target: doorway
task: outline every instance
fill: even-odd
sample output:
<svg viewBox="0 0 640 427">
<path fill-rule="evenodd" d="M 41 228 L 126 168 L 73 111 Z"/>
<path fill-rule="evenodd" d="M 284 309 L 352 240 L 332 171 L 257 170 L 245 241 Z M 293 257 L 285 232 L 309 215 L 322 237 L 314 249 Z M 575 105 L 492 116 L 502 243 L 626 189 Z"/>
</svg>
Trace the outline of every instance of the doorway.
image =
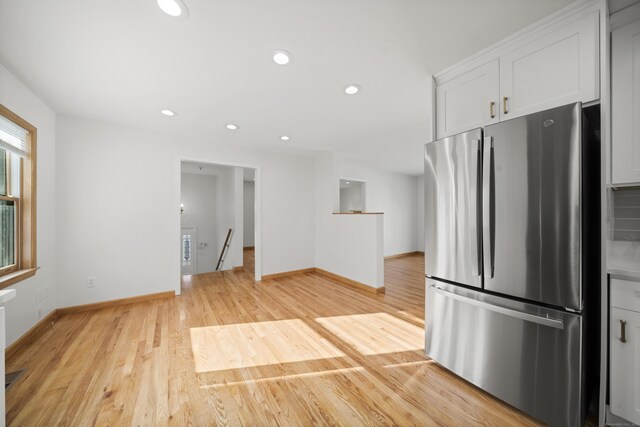
<svg viewBox="0 0 640 427">
<path fill-rule="evenodd" d="M 177 294 L 182 283 L 182 277 L 195 274 L 214 274 L 221 271 L 242 270 L 254 276 L 255 281 L 261 280 L 260 255 L 260 167 L 221 162 L 204 161 L 200 159 L 180 158 L 177 199 L 179 215 L 180 245 L 176 256 L 180 261 Z"/>
</svg>

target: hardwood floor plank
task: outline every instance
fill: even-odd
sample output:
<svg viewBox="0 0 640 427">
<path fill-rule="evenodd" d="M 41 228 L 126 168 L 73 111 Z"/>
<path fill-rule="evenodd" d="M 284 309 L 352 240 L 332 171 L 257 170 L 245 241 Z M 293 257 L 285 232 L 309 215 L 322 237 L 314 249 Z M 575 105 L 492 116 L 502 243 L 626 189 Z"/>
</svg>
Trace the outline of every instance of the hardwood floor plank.
<svg viewBox="0 0 640 427">
<path fill-rule="evenodd" d="M 424 257 L 419 254 L 385 260 L 385 294 L 378 295 L 351 289 L 313 272 L 256 283 L 253 279 L 253 250 L 245 250 L 244 271 L 220 272 L 184 278 L 181 296 L 67 315 L 58 319 L 51 328 L 7 359 L 7 371 L 25 368 L 29 371 L 7 392 L 7 425 L 49 426 L 62 425 L 150 425 L 155 426 L 212 425 L 232 426 L 263 425 L 297 426 L 306 425 L 357 426 L 390 425 L 539 425 L 536 421 L 499 401 L 424 357 Z"/>
</svg>

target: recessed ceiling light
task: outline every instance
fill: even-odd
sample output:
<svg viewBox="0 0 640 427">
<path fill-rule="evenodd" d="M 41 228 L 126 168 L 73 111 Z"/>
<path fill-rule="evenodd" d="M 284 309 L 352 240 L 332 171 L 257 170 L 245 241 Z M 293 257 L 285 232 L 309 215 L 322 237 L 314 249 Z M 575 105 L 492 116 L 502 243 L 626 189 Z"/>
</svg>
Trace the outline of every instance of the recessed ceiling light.
<svg viewBox="0 0 640 427">
<path fill-rule="evenodd" d="M 284 135 L 279 138 L 283 141 L 288 141 L 291 139 L 289 138 L 291 137 Z"/>
<path fill-rule="evenodd" d="M 291 54 L 288 52 L 284 50 L 275 50 L 273 56 L 273 60 L 276 64 L 280 65 L 284 65 L 288 64 L 291 60 Z"/>
<path fill-rule="evenodd" d="M 354 95 L 358 93 L 360 89 L 360 86 L 356 84 L 349 84 L 345 89 L 345 93 L 348 95 Z"/>
<path fill-rule="evenodd" d="M 344 182 L 348 185 L 352 182 L 349 181 Z"/>
<path fill-rule="evenodd" d="M 173 111 L 168 109 L 164 109 L 160 111 L 161 113 L 162 114 L 168 117 L 172 117 L 176 115 L 177 114 Z"/>
<path fill-rule="evenodd" d="M 182 0 L 157 0 L 157 3 L 161 10 L 167 14 L 173 17 L 184 17 L 188 16 L 188 10 L 186 6 Z"/>
<path fill-rule="evenodd" d="M 238 128 L 238 126 L 234 124 L 230 124 L 232 123 L 226 125 L 226 128 L 230 130 L 237 130 Z"/>
</svg>

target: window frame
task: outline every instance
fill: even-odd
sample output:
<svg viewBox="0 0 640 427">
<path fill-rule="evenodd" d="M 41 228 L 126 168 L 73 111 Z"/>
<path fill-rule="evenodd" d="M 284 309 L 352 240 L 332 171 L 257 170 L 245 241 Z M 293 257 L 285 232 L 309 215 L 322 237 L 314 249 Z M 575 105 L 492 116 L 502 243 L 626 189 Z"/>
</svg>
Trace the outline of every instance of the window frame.
<svg viewBox="0 0 640 427">
<path fill-rule="evenodd" d="M 0 103 L 0 115 L 16 124 L 29 132 L 26 142 L 26 157 L 20 160 L 20 194 L 18 198 L 9 196 L 0 196 L 0 200 L 16 200 L 16 263 L 0 269 L 0 290 L 34 275 L 37 269 L 37 223 L 36 219 L 37 207 L 36 201 L 37 191 L 37 130 L 38 129 Z"/>
</svg>

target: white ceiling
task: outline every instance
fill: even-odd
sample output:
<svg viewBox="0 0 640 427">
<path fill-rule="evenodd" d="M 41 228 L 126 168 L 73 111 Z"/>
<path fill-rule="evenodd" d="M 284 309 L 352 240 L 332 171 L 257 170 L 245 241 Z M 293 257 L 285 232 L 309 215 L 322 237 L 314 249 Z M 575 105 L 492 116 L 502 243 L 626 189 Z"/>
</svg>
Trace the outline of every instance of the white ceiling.
<svg viewBox="0 0 640 427">
<path fill-rule="evenodd" d="M 427 117 L 429 76 L 566 5 L 568 0 L 184 0 L 190 10 L 188 19 L 173 19 L 160 11 L 155 0 L 0 0 L 0 60 L 49 104 L 57 112 L 216 141 L 288 150 L 329 150 L 342 153 L 354 161 L 392 171 L 416 174 L 422 170 L 421 145 L 426 141 L 429 124 Z M 287 49 L 295 57 L 289 66 L 276 66 L 270 58 L 274 49 Z M 342 89 L 351 82 L 362 86 L 361 94 L 346 96 Z M 158 114 L 163 107 L 175 110 L 179 115 L 170 119 Z M 241 128 L 233 133 L 223 128 L 230 121 Z M 286 144 L 278 139 L 283 133 L 292 137 Z"/>
</svg>

